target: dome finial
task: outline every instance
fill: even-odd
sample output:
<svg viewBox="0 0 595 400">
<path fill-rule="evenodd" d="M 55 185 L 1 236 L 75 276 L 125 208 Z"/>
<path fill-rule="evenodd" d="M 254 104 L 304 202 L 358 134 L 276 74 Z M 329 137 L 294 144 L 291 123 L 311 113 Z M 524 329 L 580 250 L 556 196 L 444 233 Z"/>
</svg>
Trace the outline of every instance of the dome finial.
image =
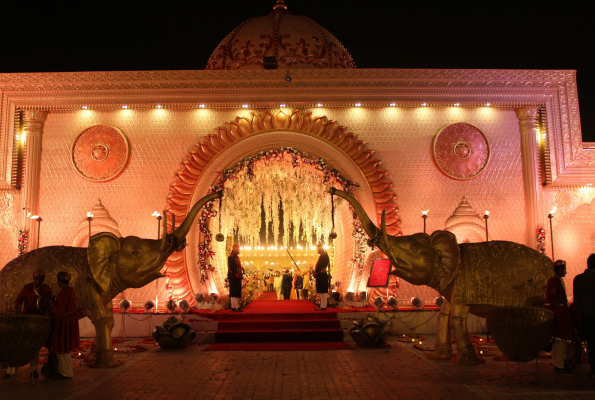
<svg viewBox="0 0 595 400">
<path fill-rule="evenodd" d="M 282 9 L 287 10 L 287 6 L 285 5 L 283 0 L 277 0 L 275 6 L 274 4 L 273 10 Z"/>
<path fill-rule="evenodd" d="M 272 14 L 278 13 L 276 14 L 283 13 L 289 13 L 287 6 L 284 2 L 284 0 L 276 0 L 276 4 L 274 5 L 273 10 L 271 13 Z"/>
</svg>

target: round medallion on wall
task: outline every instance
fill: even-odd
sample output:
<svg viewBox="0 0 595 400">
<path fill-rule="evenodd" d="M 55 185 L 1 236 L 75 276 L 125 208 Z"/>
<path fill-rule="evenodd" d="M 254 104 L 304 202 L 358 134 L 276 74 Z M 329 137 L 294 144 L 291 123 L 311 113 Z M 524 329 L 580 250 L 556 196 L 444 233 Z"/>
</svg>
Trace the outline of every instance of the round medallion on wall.
<svg viewBox="0 0 595 400">
<path fill-rule="evenodd" d="M 126 165 L 129 155 L 129 145 L 126 136 L 118 129 L 114 127 L 106 125 L 96 125 L 88 128 L 81 133 L 74 142 L 72 148 L 72 161 L 76 171 L 86 179 L 97 182 L 107 181 L 116 177 L 120 174 Z"/>
<path fill-rule="evenodd" d="M 432 148 L 435 161 L 440 170 L 450 177 L 456 179 L 462 180 L 475 178 L 485 170 L 490 158 L 490 148 L 486 137 L 479 129 L 472 125 L 465 123 L 454 123 L 448 125 L 440 130 L 434 138 Z"/>
</svg>

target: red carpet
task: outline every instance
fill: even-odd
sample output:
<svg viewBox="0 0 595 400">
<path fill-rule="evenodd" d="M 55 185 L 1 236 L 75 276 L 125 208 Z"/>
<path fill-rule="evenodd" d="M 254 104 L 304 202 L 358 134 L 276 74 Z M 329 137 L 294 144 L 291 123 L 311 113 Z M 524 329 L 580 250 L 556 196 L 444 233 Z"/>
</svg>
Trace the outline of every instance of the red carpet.
<svg viewBox="0 0 595 400">
<path fill-rule="evenodd" d="M 331 342 L 341 344 L 340 348 L 344 349 L 343 334 L 336 312 L 329 309 L 325 311 L 316 311 L 313 303 L 307 300 L 276 300 L 276 292 L 265 292 L 262 296 L 245 307 L 242 313 L 227 310 L 221 313 L 218 324 L 218 329 L 215 333 L 216 345 L 210 346 L 207 350 L 256 350 L 260 351 L 273 350 L 322 350 L 326 348 L 332 349 L 323 343 Z M 254 345 L 258 343 L 263 343 L 263 345 Z"/>
<path fill-rule="evenodd" d="M 349 350 L 353 349 L 350 345 L 344 342 L 324 342 L 296 343 L 289 342 L 285 343 L 215 343 L 206 348 L 205 351 L 313 351 L 336 350 Z"/>
</svg>

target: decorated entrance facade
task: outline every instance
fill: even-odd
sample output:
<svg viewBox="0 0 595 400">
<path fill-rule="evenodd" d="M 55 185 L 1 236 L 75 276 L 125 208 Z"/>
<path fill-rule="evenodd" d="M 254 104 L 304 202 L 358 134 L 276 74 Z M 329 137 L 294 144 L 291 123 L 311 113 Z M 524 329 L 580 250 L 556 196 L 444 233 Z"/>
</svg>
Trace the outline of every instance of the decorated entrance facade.
<svg viewBox="0 0 595 400">
<path fill-rule="evenodd" d="M 302 113 L 298 110 L 288 111 L 279 109 L 237 118 L 216 130 L 214 134 L 208 135 L 191 151 L 174 181 L 166 209 L 176 216 L 176 221 L 181 221 L 196 198 L 204 195 L 206 190 L 225 190 L 224 183 L 229 177 L 237 179 L 229 170 L 231 166 L 262 158 L 267 163 L 271 160 L 285 158 L 295 169 L 309 168 L 318 171 L 325 187 L 336 186 L 352 191 L 359 186 L 358 196 L 370 212 L 379 216 L 384 211 L 387 216 L 387 224 L 390 234 L 401 235 L 396 196 L 386 170 L 381 168 L 382 163 L 367 146 L 345 127 L 323 116 L 315 116 L 312 112 Z M 227 269 L 226 263 L 225 242 L 217 243 L 205 220 L 198 220 L 204 227 L 188 238 L 189 245 L 183 257 L 168 261 L 165 268 L 167 279 L 167 288 L 173 298 L 192 300 L 192 293 L 221 294 Z M 338 239 L 331 244 L 328 238 L 330 225 L 321 223 L 317 239 L 326 241 L 334 247 L 334 277 L 336 281 L 348 282 L 345 289 L 356 293 L 360 288 L 366 250 L 363 244 L 363 235 L 354 236 L 353 216 L 346 203 L 337 207 L 336 215 Z M 325 207 L 310 224 L 316 225 L 316 220 L 330 220 L 330 207 Z M 217 213 L 219 208 L 214 206 L 211 210 L 205 211 L 200 218 L 207 218 Z M 309 242 L 305 249 L 295 250 L 306 253 L 313 243 Z M 295 187 L 299 190 L 301 185 L 309 182 L 295 182 Z M 220 171 L 220 176 L 213 180 L 214 171 Z M 229 220 L 221 223 L 229 231 Z M 223 215 L 231 216 L 229 211 L 223 207 Z M 330 206 L 330 195 L 326 193 L 326 203 Z M 231 206 L 232 202 L 226 202 L 224 194 L 223 205 Z M 289 260 L 276 268 L 291 265 Z M 198 255 L 190 253 L 199 247 Z M 260 231 L 260 215 L 258 215 L 258 231 Z M 271 249 L 262 249 L 271 256 Z M 323 195 L 320 191 L 314 194 L 319 197 Z M 287 237 L 284 243 L 287 248 Z"/>
</svg>

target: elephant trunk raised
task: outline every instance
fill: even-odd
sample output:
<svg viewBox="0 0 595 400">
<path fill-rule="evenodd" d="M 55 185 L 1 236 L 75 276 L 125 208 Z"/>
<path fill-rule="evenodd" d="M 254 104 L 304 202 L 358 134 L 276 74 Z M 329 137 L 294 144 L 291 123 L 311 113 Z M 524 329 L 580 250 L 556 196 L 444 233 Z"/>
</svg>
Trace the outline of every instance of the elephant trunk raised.
<svg viewBox="0 0 595 400">
<path fill-rule="evenodd" d="M 534 304 L 536 300 L 544 299 L 546 282 L 553 272 L 553 265 L 550 259 L 536 250 L 515 242 L 497 241 L 478 243 L 458 244 L 455 235 L 446 231 L 436 231 L 430 235 L 419 233 L 407 236 L 391 236 L 387 234 L 384 213 L 382 215 L 381 230 L 372 222 L 357 200 L 346 192 L 331 188 L 330 193 L 346 199 L 356 212 L 372 244 L 378 246 L 389 258 L 394 267 L 392 273 L 414 285 L 426 285 L 436 290 L 445 297 L 438 319 L 436 345 L 433 357 L 437 359 L 448 359 L 452 357 L 451 336 L 451 326 L 454 334 L 458 353 L 455 361 L 459 363 L 471 364 L 479 362 L 467 332 L 467 316 L 468 312 L 483 317 L 493 308 L 507 306 L 525 306 Z"/>
<path fill-rule="evenodd" d="M 158 278 L 163 277 L 160 271 L 171 254 L 185 248 L 185 239 L 198 213 L 204 205 L 222 196 L 222 192 L 216 192 L 203 197 L 194 205 L 181 225 L 175 230 L 175 219 L 172 217 L 172 232 L 167 234 L 167 220 L 165 214 L 163 221 L 163 236 L 161 240 L 143 239 L 133 236 L 121 238 L 105 231 L 92 236 L 88 248 L 79 248 L 60 246 L 44 247 L 27 253 L 9 262 L 0 272 L 0 312 L 8 312 L 14 308 L 14 300 L 22 286 L 29 282 L 34 271 L 40 269 L 46 271 L 46 283 L 50 285 L 54 294 L 59 292 L 56 277 L 57 272 L 67 270 L 73 277 L 71 282 L 76 294 L 78 318 L 89 317 L 95 327 L 96 335 L 94 348 L 90 355 L 95 356 L 94 365 L 99 366 L 111 366 L 115 363 L 111 347 L 111 330 L 114 324 L 112 306 L 112 299 L 125 289 L 142 287 Z"/>
</svg>

